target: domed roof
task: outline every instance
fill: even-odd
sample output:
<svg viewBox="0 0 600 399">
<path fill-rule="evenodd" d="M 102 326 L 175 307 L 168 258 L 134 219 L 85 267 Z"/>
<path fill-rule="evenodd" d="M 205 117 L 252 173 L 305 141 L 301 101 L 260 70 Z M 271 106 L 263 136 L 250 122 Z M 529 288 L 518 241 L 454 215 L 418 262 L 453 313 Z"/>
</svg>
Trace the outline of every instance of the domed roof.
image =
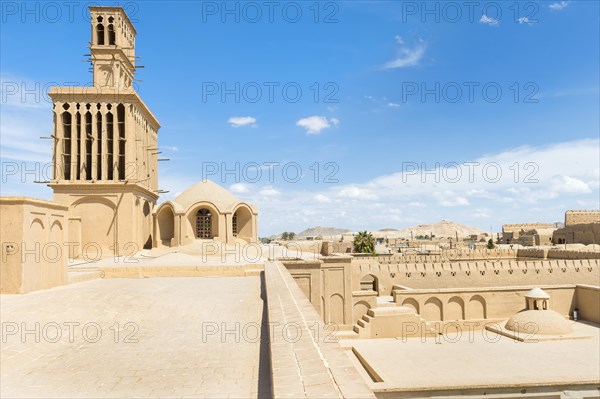
<svg viewBox="0 0 600 399">
<path fill-rule="evenodd" d="M 209 180 L 202 180 L 187 189 L 175 198 L 172 202 L 176 203 L 186 210 L 195 203 L 203 201 L 209 202 L 215 205 L 220 212 L 231 212 L 236 205 L 243 202 L 228 191 L 222 187 Z"/>
<path fill-rule="evenodd" d="M 550 299 L 550 296 L 546 292 L 541 289 L 536 287 L 532 289 L 525 294 L 525 298 L 540 299 Z"/>
<path fill-rule="evenodd" d="M 572 331 L 571 323 L 558 313 L 552 310 L 523 310 L 512 316 L 506 323 L 505 328 L 509 330 L 526 334 L 533 335 L 537 334 L 544 335 L 561 335 L 571 333 Z"/>
</svg>

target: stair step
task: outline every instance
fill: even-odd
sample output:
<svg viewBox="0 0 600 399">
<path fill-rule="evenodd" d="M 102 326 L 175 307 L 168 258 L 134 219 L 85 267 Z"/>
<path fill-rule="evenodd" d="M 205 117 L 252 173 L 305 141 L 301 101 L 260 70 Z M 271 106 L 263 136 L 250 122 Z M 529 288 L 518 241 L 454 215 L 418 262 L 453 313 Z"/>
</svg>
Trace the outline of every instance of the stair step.
<svg viewBox="0 0 600 399">
<path fill-rule="evenodd" d="M 353 327 L 353 331 L 358 334 L 359 334 L 359 332 L 361 328 L 361 327 L 356 324 Z"/>
<path fill-rule="evenodd" d="M 357 323 L 359 326 L 364 328 L 366 326 L 366 322 L 364 320 L 360 319 L 357 322 Z"/>
<path fill-rule="evenodd" d="M 384 306 L 382 307 L 376 307 L 368 310 L 367 314 L 372 317 L 379 316 L 395 315 L 402 314 L 415 314 L 414 308 L 403 306 Z"/>
</svg>

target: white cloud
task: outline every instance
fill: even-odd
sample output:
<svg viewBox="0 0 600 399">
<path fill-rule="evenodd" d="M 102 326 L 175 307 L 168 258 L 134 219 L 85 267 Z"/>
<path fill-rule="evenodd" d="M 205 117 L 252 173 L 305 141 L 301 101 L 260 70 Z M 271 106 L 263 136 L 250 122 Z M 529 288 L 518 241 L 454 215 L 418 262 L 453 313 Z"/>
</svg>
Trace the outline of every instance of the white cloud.
<svg viewBox="0 0 600 399">
<path fill-rule="evenodd" d="M 531 20 L 527 17 L 521 17 L 519 18 L 518 19 L 518 23 L 521 24 L 525 24 L 532 25 L 532 24 L 537 22 L 536 20 L 535 22 Z"/>
<path fill-rule="evenodd" d="M 482 15 L 482 16 L 479 22 L 485 24 L 493 26 L 495 26 L 499 25 L 499 21 L 493 18 L 491 18 L 486 15 Z"/>
<path fill-rule="evenodd" d="M 328 119 L 323 116 L 309 116 L 301 119 L 296 122 L 296 126 L 302 127 L 306 129 L 308 135 L 314 135 L 319 134 L 323 130 L 332 126 L 338 126 L 340 122 L 339 119 L 335 118 Z"/>
<path fill-rule="evenodd" d="M 442 192 L 438 192 L 434 193 L 434 197 L 438 198 L 438 202 L 441 206 L 446 207 L 465 206 L 470 205 L 469 200 L 463 196 L 457 195 L 452 191 L 448 190 Z"/>
<path fill-rule="evenodd" d="M 482 218 L 487 219 L 491 218 L 492 214 L 489 209 L 485 208 L 477 208 L 474 213 L 473 216 L 477 218 Z"/>
<path fill-rule="evenodd" d="M 421 38 L 413 47 L 409 47 L 404 45 L 404 41 L 398 42 L 398 36 L 396 36 L 396 42 L 403 45 L 398 49 L 398 54 L 395 59 L 384 64 L 384 69 L 392 69 L 409 67 L 419 65 L 420 62 L 424 55 L 426 50 L 426 46 L 425 42 Z"/>
<path fill-rule="evenodd" d="M 397 34 L 394 38 L 396 42 L 396 43 L 400 44 L 404 44 L 405 43 L 402 37 L 398 35 Z"/>
<path fill-rule="evenodd" d="M 363 188 L 356 186 L 349 186 L 345 187 L 338 191 L 338 196 L 345 198 L 353 199 L 368 200 L 373 200 L 379 198 L 367 188 Z"/>
<path fill-rule="evenodd" d="M 178 147 L 174 146 L 161 146 L 161 148 L 163 148 L 167 150 L 175 152 L 179 151 Z"/>
<path fill-rule="evenodd" d="M 558 193 L 579 194 L 589 193 L 592 191 L 589 185 L 583 181 L 579 179 L 568 176 L 561 176 L 552 180 L 553 187 L 553 191 Z"/>
<path fill-rule="evenodd" d="M 314 196 L 314 200 L 320 203 L 331 203 L 332 201 L 332 199 L 325 195 L 321 194 L 318 194 Z"/>
<path fill-rule="evenodd" d="M 254 196 L 261 207 L 261 224 L 266 230 L 277 231 L 304 228 L 318 224 L 347 227 L 354 230 L 388 227 L 401 228 L 412 224 L 436 222 L 442 219 L 446 219 L 490 230 L 490 223 L 495 231 L 499 231 L 502 223 L 528 222 L 551 222 L 563 220 L 565 209 L 577 208 L 580 203 L 598 203 L 598 181 L 600 158 L 598 151 L 600 139 L 589 139 L 535 147 L 523 146 L 473 159 L 470 167 L 460 162 L 462 172 L 459 180 L 455 179 L 456 168 L 446 171 L 441 168 L 432 174 L 433 166 L 427 164 L 427 174 L 399 172 L 374 178 L 361 184 L 338 185 L 331 189 L 282 190 L 280 196 L 265 201 L 259 196 Z M 311 216 L 293 214 L 286 210 L 291 208 L 311 210 Z M 503 174 L 499 180 L 494 179 L 495 169 L 498 165 Z M 494 165 L 484 174 L 487 165 Z M 436 172 L 440 177 L 436 183 Z M 515 164 L 519 173 L 515 174 Z"/>
<path fill-rule="evenodd" d="M 390 102 L 386 105 L 391 108 L 397 108 L 401 106 L 398 103 Z"/>
<path fill-rule="evenodd" d="M 233 127 L 236 128 L 244 126 L 251 125 L 252 127 L 256 127 L 256 120 L 255 118 L 250 116 L 245 116 L 247 117 L 232 117 L 228 119 L 228 123 Z"/>
<path fill-rule="evenodd" d="M 261 196 L 269 198 L 270 197 L 275 197 L 280 195 L 281 193 L 280 191 L 271 186 L 266 186 L 259 191 L 259 193 Z"/>
<path fill-rule="evenodd" d="M 569 2 L 567 1 L 559 1 L 561 2 L 556 2 L 549 5 L 548 7 L 553 10 L 561 10 L 565 8 L 569 5 Z"/>
<path fill-rule="evenodd" d="M 248 185 L 244 183 L 235 183 L 230 186 L 230 191 L 237 194 L 242 194 L 249 193 L 250 191 L 250 189 Z"/>
</svg>

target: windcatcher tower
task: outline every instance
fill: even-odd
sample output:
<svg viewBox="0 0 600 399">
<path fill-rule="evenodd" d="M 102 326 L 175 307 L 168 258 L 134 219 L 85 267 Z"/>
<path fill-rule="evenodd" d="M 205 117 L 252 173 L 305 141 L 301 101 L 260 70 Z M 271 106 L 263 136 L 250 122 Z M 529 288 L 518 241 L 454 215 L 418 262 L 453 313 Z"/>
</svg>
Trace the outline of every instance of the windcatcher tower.
<svg viewBox="0 0 600 399">
<path fill-rule="evenodd" d="M 122 7 L 90 7 L 91 25 L 90 59 L 93 73 L 93 86 L 71 87 L 52 87 L 49 94 L 53 101 L 54 128 L 53 133 L 53 178 L 49 185 L 54 191 L 55 201 L 69 206 L 69 241 L 78 244 L 73 252 L 77 255 L 88 253 L 91 258 L 100 250 L 103 256 L 116 254 L 128 255 L 152 245 L 152 212 L 158 197 L 158 137 L 159 123 L 132 86 L 136 67 L 135 45 L 136 31 Z"/>
</svg>

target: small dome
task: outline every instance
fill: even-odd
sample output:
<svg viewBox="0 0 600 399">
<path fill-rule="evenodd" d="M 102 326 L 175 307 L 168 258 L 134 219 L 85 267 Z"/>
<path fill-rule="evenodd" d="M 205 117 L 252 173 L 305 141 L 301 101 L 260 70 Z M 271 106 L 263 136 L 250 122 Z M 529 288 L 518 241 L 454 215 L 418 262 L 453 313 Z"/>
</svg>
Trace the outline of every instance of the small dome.
<svg viewBox="0 0 600 399">
<path fill-rule="evenodd" d="M 572 332 L 571 323 L 558 313 L 551 310 L 540 311 L 534 310 L 523 310 L 512 316 L 505 324 L 505 328 L 512 331 L 533 335 L 537 334 L 544 335 L 564 335 Z"/>
<path fill-rule="evenodd" d="M 235 206 L 242 202 L 242 201 L 220 186 L 209 180 L 203 180 L 190 187 L 175 198 L 172 202 L 176 203 L 186 210 L 194 204 L 200 201 L 210 202 L 216 206 L 220 212 L 232 212 Z"/>
<path fill-rule="evenodd" d="M 534 288 L 525 294 L 525 298 L 538 299 L 550 299 L 550 297 L 546 292 L 539 288 Z"/>
</svg>

